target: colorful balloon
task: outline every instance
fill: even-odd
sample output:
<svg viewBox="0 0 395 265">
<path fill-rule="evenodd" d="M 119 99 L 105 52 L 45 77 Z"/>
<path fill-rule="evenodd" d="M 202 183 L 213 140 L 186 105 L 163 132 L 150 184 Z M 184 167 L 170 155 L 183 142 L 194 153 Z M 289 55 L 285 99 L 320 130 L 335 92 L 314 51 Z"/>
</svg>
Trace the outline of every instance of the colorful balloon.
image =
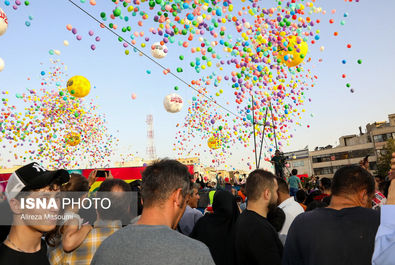
<svg viewBox="0 0 395 265">
<path fill-rule="evenodd" d="M 3 59 L 1 57 L 0 59 L 0 72 L 4 70 L 3 69 L 5 68 L 5 63 Z"/>
<path fill-rule="evenodd" d="M 220 148 L 221 146 L 221 141 L 217 138 L 213 136 L 209 138 L 207 142 L 209 148 L 215 150 Z"/>
<path fill-rule="evenodd" d="M 69 132 L 65 137 L 65 141 L 67 145 L 74 146 L 78 145 L 81 141 L 81 135 L 79 133 L 75 132 Z"/>
<path fill-rule="evenodd" d="M 174 113 L 181 111 L 183 105 L 183 101 L 182 97 L 174 93 L 166 96 L 163 101 L 164 107 L 165 108 L 167 112 Z"/>
<path fill-rule="evenodd" d="M 67 88 L 69 92 L 71 95 L 79 98 L 87 96 L 89 94 L 91 86 L 89 80 L 82 76 L 78 76 L 78 75 L 69 79 L 67 83 Z"/>
<path fill-rule="evenodd" d="M 162 58 L 166 57 L 167 53 L 167 49 L 166 45 L 162 45 L 158 42 L 157 42 L 153 44 L 151 48 L 151 52 L 152 56 L 158 59 L 162 59 Z"/>
<path fill-rule="evenodd" d="M 308 51 L 308 44 L 299 37 L 293 36 L 289 36 L 288 39 L 288 46 L 284 47 L 279 46 L 279 54 L 280 60 L 284 63 L 289 67 L 294 67 L 302 63 Z"/>
<path fill-rule="evenodd" d="M 1 36 L 7 31 L 8 25 L 8 20 L 6 15 L 4 11 L 0 8 L 0 36 Z"/>
</svg>

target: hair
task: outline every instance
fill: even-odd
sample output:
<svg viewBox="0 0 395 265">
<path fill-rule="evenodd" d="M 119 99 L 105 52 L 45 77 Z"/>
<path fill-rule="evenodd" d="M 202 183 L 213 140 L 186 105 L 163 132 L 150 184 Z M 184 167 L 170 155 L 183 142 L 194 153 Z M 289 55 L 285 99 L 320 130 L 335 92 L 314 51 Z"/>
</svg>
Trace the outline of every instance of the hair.
<svg viewBox="0 0 395 265">
<path fill-rule="evenodd" d="M 192 190 L 195 189 L 199 190 L 201 187 L 202 186 L 198 183 L 193 183 L 192 188 Z"/>
<path fill-rule="evenodd" d="M 97 208 L 98 213 L 101 220 L 124 220 L 129 214 L 129 210 L 131 199 L 129 192 L 131 191 L 130 185 L 124 181 L 120 179 L 107 179 L 102 182 L 97 192 L 97 198 L 106 198 L 110 199 L 111 205 L 108 209 L 104 209 L 100 207 Z M 122 192 L 112 192 L 116 186 L 122 189 Z"/>
<path fill-rule="evenodd" d="M 325 202 L 319 201 L 313 201 L 307 205 L 306 212 L 311 211 L 317 208 L 324 208 L 328 206 Z"/>
<path fill-rule="evenodd" d="M 366 190 L 368 195 L 372 195 L 375 190 L 375 184 L 373 176 L 366 170 L 359 166 L 355 165 L 346 166 L 341 168 L 337 170 L 334 176 L 332 186 L 332 194 L 336 196 L 348 194 L 354 194 L 359 192 L 362 190 Z"/>
<path fill-rule="evenodd" d="M 292 169 L 291 174 L 293 175 L 297 175 L 298 174 L 298 170 L 296 169 Z"/>
<path fill-rule="evenodd" d="M 322 186 L 325 190 L 327 190 L 331 189 L 331 185 L 332 183 L 331 179 L 325 177 L 321 179 L 320 182 Z"/>
<path fill-rule="evenodd" d="M 296 200 L 298 203 L 302 203 L 306 200 L 307 196 L 305 192 L 306 191 L 300 190 L 299 189 L 296 193 Z"/>
<path fill-rule="evenodd" d="M 285 222 L 286 217 L 284 212 L 281 208 L 277 207 L 270 211 L 269 211 L 267 215 L 267 219 L 272 226 L 274 227 L 277 232 L 280 232 Z"/>
<path fill-rule="evenodd" d="M 278 184 L 278 191 L 282 193 L 288 194 L 290 193 L 288 185 L 284 179 L 282 178 L 277 177 L 276 179 Z"/>
<path fill-rule="evenodd" d="M 388 193 L 389 187 L 391 183 L 391 181 L 387 180 L 382 182 L 381 182 L 378 187 L 380 192 L 387 198 L 388 197 Z"/>
<path fill-rule="evenodd" d="M 146 168 L 142 174 L 142 198 L 144 207 L 150 207 L 156 204 L 160 204 L 167 200 L 174 191 L 181 188 L 181 192 L 183 197 L 187 196 L 190 192 L 192 184 L 191 180 L 192 178 L 186 166 L 175 160 L 163 159 L 154 162 Z"/>
<path fill-rule="evenodd" d="M 257 169 L 250 173 L 247 179 L 246 184 L 246 190 L 247 196 L 249 201 L 254 201 L 258 200 L 264 190 L 267 189 L 273 190 L 274 186 L 274 181 L 276 177 L 270 172 L 261 169 Z"/>
<path fill-rule="evenodd" d="M 72 191 L 85 192 L 89 191 L 89 183 L 87 179 L 83 176 L 79 174 L 72 173 L 71 175 L 70 173 L 70 180 L 65 184 L 61 186 L 61 191 Z"/>
</svg>

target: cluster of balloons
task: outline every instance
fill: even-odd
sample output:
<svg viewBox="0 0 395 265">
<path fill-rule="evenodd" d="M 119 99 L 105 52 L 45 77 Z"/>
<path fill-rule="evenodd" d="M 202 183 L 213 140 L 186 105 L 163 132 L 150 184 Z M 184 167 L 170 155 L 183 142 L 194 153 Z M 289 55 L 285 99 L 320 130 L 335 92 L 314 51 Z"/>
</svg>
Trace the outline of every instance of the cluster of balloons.
<svg viewBox="0 0 395 265">
<path fill-rule="evenodd" d="M 50 67 L 42 71 L 40 89 L 27 89 L 26 93 L 16 94 L 16 99 L 21 102 L 15 105 L 10 104 L 11 95 L 6 91 L 1 92 L 1 100 L 2 104 L 0 118 L 0 140 L 3 150 L 1 154 L 14 153 L 15 159 L 24 162 L 33 160 L 41 162 L 53 167 L 64 167 L 68 168 L 83 167 L 102 167 L 108 163 L 113 152 L 113 148 L 118 144 L 118 140 L 108 132 L 105 116 L 97 113 L 97 107 L 90 101 L 83 97 L 88 94 L 91 86 L 89 80 L 81 76 L 75 76 L 69 79 L 64 63 L 59 60 L 50 60 Z"/>
</svg>

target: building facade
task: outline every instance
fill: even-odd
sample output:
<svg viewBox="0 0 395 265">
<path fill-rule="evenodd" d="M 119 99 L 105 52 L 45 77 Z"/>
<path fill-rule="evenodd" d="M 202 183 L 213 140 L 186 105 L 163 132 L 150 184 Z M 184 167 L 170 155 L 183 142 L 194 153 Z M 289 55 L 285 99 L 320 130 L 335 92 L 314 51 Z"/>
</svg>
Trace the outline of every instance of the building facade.
<svg viewBox="0 0 395 265">
<path fill-rule="evenodd" d="M 300 174 L 307 174 L 311 176 L 327 177 L 332 178 L 334 173 L 340 168 L 347 165 L 358 165 L 361 160 L 368 157 L 369 166 L 369 170 L 372 174 L 376 173 L 378 157 L 383 154 L 383 149 L 388 139 L 395 139 L 395 113 L 388 115 L 388 122 L 377 122 L 366 125 L 366 131 L 362 133 L 362 127 L 359 128 L 359 135 L 348 135 L 339 137 L 339 145 L 335 147 L 330 145 L 323 147 L 316 147 L 314 151 L 302 150 L 283 154 L 288 158 L 288 162 L 291 169 L 296 168 Z M 306 158 L 306 151 L 308 154 Z"/>
</svg>

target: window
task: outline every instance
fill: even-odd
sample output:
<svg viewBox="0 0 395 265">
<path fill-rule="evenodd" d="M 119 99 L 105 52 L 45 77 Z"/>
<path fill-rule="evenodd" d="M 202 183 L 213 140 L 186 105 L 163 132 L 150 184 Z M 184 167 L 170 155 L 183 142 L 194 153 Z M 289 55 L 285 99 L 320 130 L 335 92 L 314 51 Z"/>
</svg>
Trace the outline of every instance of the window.
<svg viewBox="0 0 395 265">
<path fill-rule="evenodd" d="M 295 167 L 293 168 L 298 167 L 303 167 L 304 165 L 304 161 L 298 161 L 296 162 L 292 162 L 292 167 Z"/>
<path fill-rule="evenodd" d="M 312 157 L 313 163 L 317 163 L 331 161 L 331 155 L 320 155 Z"/>
<path fill-rule="evenodd" d="M 384 142 L 390 139 L 393 139 L 395 133 L 389 133 L 385 134 L 377 135 L 373 136 L 375 142 Z"/>
<path fill-rule="evenodd" d="M 359 150 L 356 150 L 350 151 L 350 156 L 348 157 L 353 158 L 359 158 L 366 157 L 368 155 L 374 155 L 374 150 L 372 149 L 363 149 Z"/>
<path fill-rule="evenodd" d="M 318 175 L 333 174 L 333 168 L 331 167 L 325 167 L 321 168 L 315 168 L 314 170 L 314 174 Z"/>
</svg>

